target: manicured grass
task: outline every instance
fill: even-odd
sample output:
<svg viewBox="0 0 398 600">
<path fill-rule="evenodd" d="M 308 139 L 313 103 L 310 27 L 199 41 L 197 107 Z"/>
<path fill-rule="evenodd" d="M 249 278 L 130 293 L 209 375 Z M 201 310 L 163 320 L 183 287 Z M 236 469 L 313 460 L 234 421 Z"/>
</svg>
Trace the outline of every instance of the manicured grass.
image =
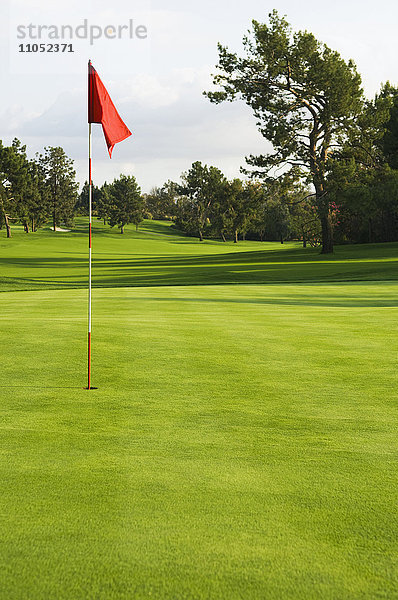
<svg viewBox="0 0 398 600">
<path fill-rule="evenodd" d="M 297 245 L 227 244 L 197 241 L 162 232 L 163 224 L 147 224 L 143 233 L 97 233 L 95 248 L 104 261 L 97 264 L 97 284 L 93 304 L 93 391 L 85 391 L 86 290 L 53 288 L 83 284 L 85 240 L 79 232 L 55 238 L 48 232 L 1 241 L 1 258 L 7 258 L 2 288 L 38 287 L 29 291 L 11 291 L 0 294 L 0 331 L 2 346 L 1 482 L 0 512 L 2 516 L 0 597 L 5 599 L 202 600 L 353 599 L 398 598 L 397 555 L 397 355 L 398 283 L 393 268 L 397 245 L 338 248 L 334 257 L 319 257 L 315 250 L 304 251 Z M 300 284 L 279 284 L 296 276 Z M 246 268 L 251 274 L 250 285 L 244 285 Z"/>
<path fill-rule="evenodd" d="M 93 285 L 99 287 L 224 284 L 341 281 L 397 280 L 398 270 L 398 243 L 386 244 L 347 246 L 337 246 L 334 255 L 321 256 L 318 248 L 302 248 L 298 242 L 289 243 L 233 242 L 206 241 L 201 243 L 195 238 L 182 237 L 170 229 L 170 223 L 147 222 L 137 234 L 133 226 L 123 235 L 96 220 L 94 230 L 94 274 Z M 15 231 L 13 239 L 0 238 L 0 290 L 20 290 L 70 288 L 85 287 L 87 283 L 87 229 L 85 220 L 79 219 L 75 230 L 70 233 L 53 233 L 50 229 L 27 235 L 20 230 Z"/>
</svg>

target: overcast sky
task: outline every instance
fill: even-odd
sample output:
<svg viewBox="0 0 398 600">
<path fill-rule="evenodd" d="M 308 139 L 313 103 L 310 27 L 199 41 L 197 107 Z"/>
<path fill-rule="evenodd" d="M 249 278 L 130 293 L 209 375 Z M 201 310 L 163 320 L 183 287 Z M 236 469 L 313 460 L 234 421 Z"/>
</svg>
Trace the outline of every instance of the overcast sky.
<svg viewBox="0 0 398 600">
<path fill-rule="evenodd" d="M 337 0 L 327 3 L 311 0 L 258 1 L 204 0 L 192 2 L 180 0 L 105 0 L 9 0 L 1 0 L 1 53 L 0 70 L 2 79 L 0 107 L 0 139 L 7 144 L 16 136 L 26 143 L 31 157 L 46 145 L 61 146 L 74 161 L 80 183 L 87 177 L 87 59 L 91 59 L 124 120 L 134 135 L 114 148 L 112 161 L 108 157 L 100 125 L 94 125 L 93 155 L 94 181 L 98 185 L 123 173 L 135 175 L 144 192 L 168 179 L 174 180 L 196 160 L 217 166 L 229 177 L 238 176 L 245 155 L 267 151 L 267 144 L 257 131 L 250 110 L 241 102 L 212 105 L 201 93 L 212 85 L 210 75 L 217 61 L 217 41 L 239 52 L 242 38 L 253 19 L 264 21 L 273 8 L 286 15 L 294 29 L 307 29 L 345 57 L 354 59 L 362 76 L 365 93 L 371 98 L 386 80 L 398 84 L 397 36 L 398 4 L 395 0 Z M 103 36 L 91 44 L 89 39 L 48 39 L 49 31 L 42 29 L 42 39 L 28 39 L 26 26 L 34 24 L 33 35 L 38 36 L 37 25 L 71 26 L 74 30 L 86 20 L 96 34 L 107 25 L 117 28 L 132 23 L 133 39 L 126 28 L 121 30 L 122 39 L 108 39 Z M 19 43 L 73 43 L 73 53 L 19 53 Z M 138 39 L 135 33 L 138 26 L 147 26 L 147 39 Z M 25 32 L 26 38 L 17 38 L 17 26 L 21 35 Z"/>
</svg>

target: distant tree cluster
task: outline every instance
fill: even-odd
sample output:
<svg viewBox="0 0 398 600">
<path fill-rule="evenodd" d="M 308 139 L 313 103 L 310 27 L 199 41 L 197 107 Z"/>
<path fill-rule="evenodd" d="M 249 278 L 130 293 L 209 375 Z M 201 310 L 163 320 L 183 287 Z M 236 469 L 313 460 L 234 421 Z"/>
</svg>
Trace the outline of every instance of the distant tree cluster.
<svg viewBox="0 0 398 600">
<path fill-rule="evenodd" d="M 172 219 L 176 228 L 188 235 L 198 237 L 201 241 L 205 238 L 220 238 L 224 241 L 233 240 L 236 244 L 240 239 L 277 240 L 282 242 L 287 239 L 301 239 L 305 245 L 309 244 L 318 245 L 320 238 L 320 222 L 313 204 L 313 196 L 300 182 L 297 175 L 289 174 L 280 179 L 265 182 L 253 181 L 246 181 L 236 178 L 229 181 L 217 167 L 204 165 L 197 160 L 188 171 L 182 174 L 180 183 L 168 181 L 162 188 L 154 188 L 150 195 L 144 195 L 147 211 L 151 210 L 151 217 L 167 219 Z"/>
<path fill-rule="evenodd" d="M 106 182 L 100 187 L 93 185 L 92 192 L 92 202 L 93 214 L 111 227 L 117 226 L 122 234 L 126 225 L 133 223 L 138 230 L 139 224 L 143 221 L 145 214 L 145 201 L 141 194 L 140 188 L 134 176 L 128 176 L 121 174 L 119 178 L 115 178 L 111 184 Z M 84 215 L 88 214 L 89 185 L 86 181 L 79 196 L 76 206 L 77 213 Z"/>
<path fill-rule="evenodd" d="M 75 180 L 75 173 L 72 160 L 68 158 L 61 147 L 45 147 L 44 154 L 36 155 L 35 159 L 27 159 L 26 148 L 18 139 L 14 139 L 11 146 L 4 146 L 0 140 L 0 229 L 5 227 L 7 237 L 11 237 L 12 223 L 21 223 L 26 233 L 33 232 L 46 223 L 51 219 L 54 230 L 61 224 L 70 225 L 73 221 L 74 208 L 76 203 L 78 186 Z"/>
<path fill-rule="evenodd" d="M 11 237 L 13 224 L 22 224 L 26 233 L 33 232 L 49 222 L 54 231 L 62 225 L 69 227 L 73 225 L 75 214 L 88 215 L 89 186 L 86 181 L 79 195 L 73 163 L 61 147 L 46 147 L 42 154 L 37 153 L 34 159 L 28 159 L 25 146 L 16 138 L 9 146 L 4 146 L 0 140 L 0 229 L 5 229 L 7 237 Z M 99 188 L 93 184 L 93 214 L 112 227 L 118 226 L 122 234 L 126 225 L 132 222 L 138 228 L 145 215 L 145 201 L 134 176 L 121 175 L 111 183 L 105 183 Z"/>
</svg>

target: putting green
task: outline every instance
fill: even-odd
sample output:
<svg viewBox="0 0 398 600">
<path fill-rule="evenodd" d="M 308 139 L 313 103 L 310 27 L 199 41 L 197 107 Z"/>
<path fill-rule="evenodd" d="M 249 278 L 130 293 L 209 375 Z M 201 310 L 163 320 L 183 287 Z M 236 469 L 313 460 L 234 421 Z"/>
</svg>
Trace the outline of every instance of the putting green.
<svg viewBox="0 0 398 600">
<path fill-rule="evenodd" d="M 0 333 L 2 342 L 1 395 L 1 516 L 1 599 L 214 599 L 397 599 L 397 355 L 398 283 L 392 281 L 395 245 L 338 249 L 335 257 L 322 259 L 311 248 L 306 256 L 296 243 L 279 250 L 279 245 L 200 243 L 157 230 L 163 226 L 150 223 L 142 233 L 98 235 L 96 245 L 109 262 L 96 265 L 105 287 L 95 289 L 93 304 L 93 383 L 99 390 L 85 391 L 87 293 L 82 289 L 51 289 L 80 285 L 79 261 L 85 242 L 79 231 L 60 240 L 43 231 L 30 238 L 16 234 L 13 247 L 2 239 L 5 288 L 30 286 L 42 289 L 1 293 Z M 261 283 L 234 285 L 221 283 L 233 263 L 254 270 L 257 253 Z M 304 283 L 263 285 L 273 255 L 274 281 L 294 272 L 294 263 Z M 167 267 L 167 255 L 186 260 L 182 270 L 192 285 L 181 285 L 179 266 Z M 150 271 L 159 285 L 147 286 L 134 260 Z M 332 267 L 340 259 L 343 280 L 351 273 L 353 281 L 327 281 L 337 276 Z M 218 285 L 201 285 L 207 269 Z M 361 273 L 364 279 L 377 271 L 379 281 L 357 281 Z M 111 288 L 112 268 L 121 263 L 115 277 L 116 287 Z M 152 265 L 145 264 L 151 255 L 158 257 Z M 204 255 L 211 261 L 197 268 Z M 46 247 L 49 266 L 42 259 Z"/>
</svg>

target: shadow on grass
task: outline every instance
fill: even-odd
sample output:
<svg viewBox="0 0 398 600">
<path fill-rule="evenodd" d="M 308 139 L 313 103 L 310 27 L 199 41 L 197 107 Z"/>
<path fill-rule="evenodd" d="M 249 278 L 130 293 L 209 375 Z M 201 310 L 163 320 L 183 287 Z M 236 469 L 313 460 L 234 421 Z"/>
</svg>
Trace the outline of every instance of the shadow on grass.
<svg viewBox="0 0 398 600">
<path fill-rule="evenodd" d="M 249 251 L 233 251 L 216 254 L 154 256 L 131 254 L 123 254 L 117 258 L 93 256 L 93 287 L 171 286 L 188 285 L 299 283 L 397 280 L 397 244 L 385 244 L 376 246 L 338 247 L 334 255 L 321 255 L 318 249 L 287 248 L 282 250 L 277 248 Z M 64 255 L 15 258 L 0 258 L 0 268 L 15 265 L 15 271 L 26 269 L 25 277 L 0 277 L 0 287 L 3 291 L 32 289 L 81 288 L 87 286 L 87 256 Z"/>
<path fill-rule="evenodd" d="M 136 298 L 131 296 L 125 300 L 128 302 L 152 302 L 169 303 L 174 304 L 178 302 L 186 303 L 211 304 L 231 304 L 254 305 L 300 306 L 317 307 L 370 307 L 374 308 L 381 307 L 398 307 L 398 298 L 393 298 L 389 299 L 382 296 L 378 297 L 368 297 L 361 291 L 357 298 L 344 294 L 343 290 L 338 294 L 331 296 L 326 294 L 317 296 L 311 288 L 311 294 L 307 297 L 306 295 L 294 297 L 273 296 L 269 298 L 226 298 L 207 298 L 195 297 L 191 298 L 175 296 L 168 297 L 150 296 L 140 296 Z"/>
<path fill-rule="evenodd" d="M 160 222 L 158 221 L 151 221 L 149 222 L 144 222 L 144 224 L 139 227 L 139 232 L 149 234 L 153 234 L 169 236 L 180 236 L 184 238 L 187 237 L 183 232 L 179 231 L 173 226 L 171 221 Z M 189 238 L 192 240 L 194 238 Z"/>
<path fill-rule="evenodd" d="M 14 389 L 86 389 L 81 386 L 75 385 L 77 386 L 55 386 L 42 384 L 40 385 L 7 385 L 7 388 Z"/>
</svg>

